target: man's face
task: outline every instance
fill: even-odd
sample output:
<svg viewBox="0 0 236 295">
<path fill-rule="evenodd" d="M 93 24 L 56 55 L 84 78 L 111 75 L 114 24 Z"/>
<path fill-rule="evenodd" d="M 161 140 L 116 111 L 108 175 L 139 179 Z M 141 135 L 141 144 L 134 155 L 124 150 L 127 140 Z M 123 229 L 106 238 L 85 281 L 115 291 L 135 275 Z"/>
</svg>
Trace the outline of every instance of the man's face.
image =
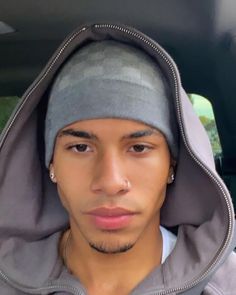
<svg viewBox="0 0 236 295">
<path fill-rule="evenodd" d="M 78 121 L 59 131 L 56 141 L 53 159 L 50 169 L 54 172 L 60 198 L 69 215 L 71 228 L 77 236 L 84 244 L 104 253 L 117 253 L 126 251 L 131 248 L 141 239 L 155 238 L 158 229 L 160 209 L 164 201 L 170 171 L 170 153 L 164 136 L 157 130 L 139 122 L 135 121 L 119 119 L 98 119 L 92 120 Z"/>
</svg>

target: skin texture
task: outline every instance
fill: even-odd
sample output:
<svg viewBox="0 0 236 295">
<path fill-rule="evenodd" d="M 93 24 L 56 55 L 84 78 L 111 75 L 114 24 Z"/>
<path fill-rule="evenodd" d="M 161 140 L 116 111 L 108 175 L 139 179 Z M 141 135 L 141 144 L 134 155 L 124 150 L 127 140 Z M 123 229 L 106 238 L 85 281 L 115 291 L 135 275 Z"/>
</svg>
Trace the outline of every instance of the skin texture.
<svg viewBox="0 0 236 295">
<path fill-rule="evenodd" d="M 165 199 L 167 183 L 171 183 L 170 176 L 173 172 L 172 163 L 167 143 L 164 136 L 157 130 L 140 122 L 120 119 L 97 119 L 77 122 L 65 127 L 59 132 L 56 140 L 53 158 L 49 171 L 55 175 L 53 180 L 56 184 L 61 201 L 69 215 L 71 234 L 67 249 L 67 266 L 75 276 L 77 276 L 90 294 L 127 294 L 155 267 L 160 264 L 162 252 L 162 237 L 159 229 L 160 219 L 160 209 Z M 125 208 L 133 213 L 129 223 L 123 227 L 113 230 L 100 228 L 94 223 L 89 212 L 100 207 L 105 208 Z M 61 249 L 65 243 L 67 232 L 61 239 Z"/>
</svg>

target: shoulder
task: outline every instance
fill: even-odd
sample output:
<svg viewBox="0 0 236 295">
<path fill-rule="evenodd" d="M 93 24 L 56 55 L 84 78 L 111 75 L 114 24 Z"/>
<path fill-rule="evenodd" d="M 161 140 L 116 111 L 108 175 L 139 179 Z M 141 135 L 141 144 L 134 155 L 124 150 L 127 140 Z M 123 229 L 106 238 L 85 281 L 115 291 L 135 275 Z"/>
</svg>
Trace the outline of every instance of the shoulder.
<svg viewBox="0 0 236 295">
<path fill-rule="evenodd" d="M 236 285 L 236 276 L 235 278 L 236 270 L 236 253 L 232 252 L 225 262 L 222 265 L 216 272 L 213 276 L 209 283 L 207 285 L 203 293 L 205 295 L 235 295 Z"/>
</svg>

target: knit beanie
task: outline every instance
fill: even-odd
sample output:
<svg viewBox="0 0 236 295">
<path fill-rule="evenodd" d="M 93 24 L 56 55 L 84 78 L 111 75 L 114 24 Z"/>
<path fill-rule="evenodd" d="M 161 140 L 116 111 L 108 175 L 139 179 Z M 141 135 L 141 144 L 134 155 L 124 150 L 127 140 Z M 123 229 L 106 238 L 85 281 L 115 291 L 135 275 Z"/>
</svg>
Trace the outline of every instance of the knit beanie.
<svg viewBox="0 0 236 295">
<path fill-rule="evenodd" d="M 74 52 L 65 62 L 54 80 L 49 96 L 49 99 L 45 122 L 45 163 L 48 168 L 52 159 L 55 141 L 58 131 L 64 127 L 78 121 L 83 120 L 103 118 L 116 118 L 136 120 L 149 125 L 161 131 L 166 139 L 173 158 L 176 159 L 178 154 L 178 134 L 176 116 L 167 83 L 158 65 L 151 56 L 140 49 L 131 45 L 113 40 L 106 40 L 102 41 L 94 41 Z"/>
</svg>

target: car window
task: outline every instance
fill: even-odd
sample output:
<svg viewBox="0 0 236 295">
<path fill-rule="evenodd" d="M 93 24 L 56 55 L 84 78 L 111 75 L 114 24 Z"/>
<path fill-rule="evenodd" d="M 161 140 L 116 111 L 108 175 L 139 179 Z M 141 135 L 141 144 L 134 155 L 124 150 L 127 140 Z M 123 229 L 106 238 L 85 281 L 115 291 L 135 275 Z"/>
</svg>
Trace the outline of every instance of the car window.
<svg viewBox="0 0 236 295">
<path fill-rule="evenodd" d="M 189 96 L 190 100 L 193 105 L 194 109 L 206 130 L 210 140 L 212 147 L 214 155 L 215 156 L 219 156 L 222 152 L 222 150 L 219 135 L 218 133 L 216 124 L 213 110 L 212 105 L 208 99 L 204 97 L 197 94 L 189 94 Z"/>
</svg>

